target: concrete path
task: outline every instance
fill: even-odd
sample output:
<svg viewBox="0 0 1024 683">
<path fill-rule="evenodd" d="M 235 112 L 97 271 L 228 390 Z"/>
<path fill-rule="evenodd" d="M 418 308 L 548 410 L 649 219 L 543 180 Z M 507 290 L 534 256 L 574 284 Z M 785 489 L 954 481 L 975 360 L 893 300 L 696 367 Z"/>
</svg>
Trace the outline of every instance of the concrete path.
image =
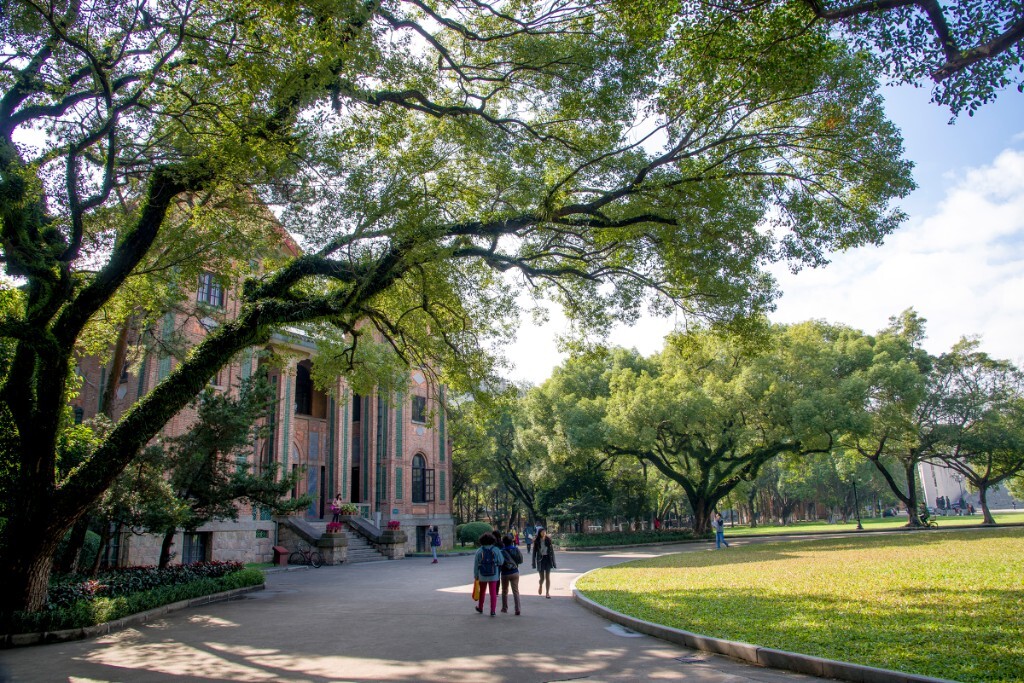
<svg viewBox="0 0 1024 683">
<path fill-rule="evenodd" d="M 570 594 L 570 582 L 585 571 L 630 559 L 683 551 L 707 551 L 707 543 L 613 551 L 558 553 L 551 600 L 537 596 L 537 575 L 525 565 L 521 585 L 524 614 L 476 614 L 471 598 L 472 556 L 443 558 L 436 566 L 424 558 L 268 574 L 267 589 L 240 600 L 181 611 L 155 621 L 100 638 L 0 652 L 0 681 L 92 682 L 253 681 L 325 682 L 330 681 L 415 681 L 457 683 L 526 683 L 556 681 L 618 682 L 631 681 L 697 681 L 715 683 L 812 681 L 810 677 L 762 668 L 681 648 L 647 636 L 623 634 L 621 629 L 577 606 Z"/>
</svg>

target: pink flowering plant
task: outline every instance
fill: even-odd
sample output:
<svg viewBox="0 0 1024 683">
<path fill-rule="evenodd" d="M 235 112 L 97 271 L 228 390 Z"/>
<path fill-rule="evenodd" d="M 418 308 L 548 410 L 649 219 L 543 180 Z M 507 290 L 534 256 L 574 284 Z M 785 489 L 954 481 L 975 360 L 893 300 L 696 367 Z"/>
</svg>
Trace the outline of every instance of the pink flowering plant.
<svg viewBox="0 0 1024 683">
<path fill-rule="evenodd" d="M 387 530 L 398 530 L 400 527 L 400 521 L 396 520 L 392 520 L 387 523 Z"/>
<path fill-rule="evenodd" d="M 342 524 L 339 522 L 329 522 L 326 526 L 326 531 L 329 533 L 335 533 L 340 532 L 342 528 Z"/>
</svg>

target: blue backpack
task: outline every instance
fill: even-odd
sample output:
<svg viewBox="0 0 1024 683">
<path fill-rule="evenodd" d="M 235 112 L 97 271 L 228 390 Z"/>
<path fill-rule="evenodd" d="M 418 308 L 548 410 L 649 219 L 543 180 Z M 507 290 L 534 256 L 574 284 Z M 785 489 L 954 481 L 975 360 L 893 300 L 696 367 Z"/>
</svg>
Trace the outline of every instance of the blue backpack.
<svg viewBox="0 0 1024 683">
<path fill-rule="evenodd" d="M 479 574 L 482 576 L 492 576 L 497 573 L 495 556 L 492 547 L 485 547 L 484 546 L 479 565 Z"/>
</svg>

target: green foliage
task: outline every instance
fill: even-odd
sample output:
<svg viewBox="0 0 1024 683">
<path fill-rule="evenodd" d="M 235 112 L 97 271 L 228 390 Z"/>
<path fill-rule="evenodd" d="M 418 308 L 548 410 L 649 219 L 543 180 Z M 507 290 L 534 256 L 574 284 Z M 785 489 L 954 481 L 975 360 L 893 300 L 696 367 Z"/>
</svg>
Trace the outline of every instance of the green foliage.
<svg viewBox="0 0 1024 683">
<path fill-rule="evenodd" d="M 44 532 L 31 556 L 48 554 L 64 531 L 138 459 L 160 428 L 203 390 L 211 376 L 241 350 L 266 345 L 275 329 L 298 324 L 328 349 L 326 364 L 368 386 L 374 377 L 396 384 L 402 366 L 434 368 L 455 392 L 492 380 L 498 365 L 490 350 L 515 334 L 523 289 L 561 301 L 582 343 L 647 310 L 678 311 L 746 331 L 777 295 L 767 267 L 780 260 L 795 268 L 826 262 L 830 251 L 877 243 L 898 226 L 903 214 L 889 203 L 913 188 L 899 135 L 883 116 L 871 65 L 818 28 L 787 35 L 799 23 L 785 7 L 759 10 L 766 23 L 731 22 L 717 31 L 669 19 L 642 36 L 606 5 L 584 5 L 571 12 L 543 2 L 512 3 L 499 14 L 478 3 L 442 5 L 440 21 L 414 3 L 309 2 L 183 3 L 88 5 L 52 17 L 32 1 L 8 0 L 0 17 L 0 38 L 6 66 L 0 73 L 0 224 L 5 272 L 25 283 L 22 295 L 7 287 L 0 319 L 0 436 L 0 491 L 10 517 L 0 544 L 4 554 Z M 175 369 L 117 421 L 79 466 L 59 474 L 56 465 L 76 353 L 105 355 L 115 330 L 141 330 L 142 349 L 175 357 Z M 181 335 L 159 340 L 152 324 L 166 310 L 191 309 L 197 274 L 206 269 L 239 289 L 230 313 L 197 307 L 196 318 L 213 321 L 192 349 Z M 26 564 L 0 563 L 13 581 L 13 607 L 41 604 Z M 213 492 L 215 476 L 187 476 L 189 489 Z M 210 502 L 202 514 L 226 511 Z M 280 223 L 264 206 L 279 206 Z M 306 252 L 295 252 L 288 231 Z"/>
<path fill-rule="evenodd" d="M 75 601 L 65 606 L 53 607 L 44 611 L 16 613 L 8 622 L 1 625 L 4 633 L 26 633 L 52 631 L 90 626 L 118 619 L 168 604 L 229 590 L 264 584 L 264 573 L 256 569 L 248 568 L 235 570 L 222 576 L 194 576 L 185 582 L 162 585 L 133 592 L 126 592 L 116 597 L 91 597 Z"/>
<path fill-rule="evenodd" d="M 688 530 L 661 530 L 656 531 L 597 532 L 587 533 L 568 533 L 562 532 L 553 536 L 553 540 L 560 548 L 579 549 L 596 547 L 679 542 L 705 539 L 709 536 L 698 537 Z"/>
<path fill-rule="evenodd" d="M 478 521 L 474 521 L 459 526 L 456 533 L 459 541 L 465 544 L 470 543 L 476 545 L 480 537 L 485 533 L 493 531 L 492 525 L 486 522 Z"/>
<path fill-rule="evenodd" d="M 1018 616 L 1024 608 L 1017 561 L 1024 549 L 1024 531 L 1017 529 L 996 532 L 908 533 L 804 542 L 770 543 L 733 547 L 716 553 L 692 552 L 631 562 L 594 572 L 581 579 L 577 587 L 589 598 L 631 616 L 704 635 L 810 655 L 949 680 L 1012 683 L 1020 680 L 1020 662 L 1024 654 L 1024 631 Z"/>
<path fill-rule="evenodd" d="M 259 374 L 241 383 L 237 397 L 209 389 L 197 399 L 197 420 L 187 432 L 178 437 L 166 440 L 167 460 L 171 486 L 178 505 L 167 516 L 172 523 L 156 526 L 154 530 L 161 531 L 170 527 L 196 528 L 213 519 L 237 519 L 237 501 L 244 501 L 280 512 L 290 512 L 306 506 L 311 502 L 309 496 L 287 499 L 294 484 L 294 476 L 290 473 L 279 479 L 277 470 L 269 467 L 255 474 L 246 459 L 251 455 L 252 443 L 265 427 L 254 427 L 256 421 L 266 415 L 274 398 L 272 388 L 264 375 Z"/>
</svg>

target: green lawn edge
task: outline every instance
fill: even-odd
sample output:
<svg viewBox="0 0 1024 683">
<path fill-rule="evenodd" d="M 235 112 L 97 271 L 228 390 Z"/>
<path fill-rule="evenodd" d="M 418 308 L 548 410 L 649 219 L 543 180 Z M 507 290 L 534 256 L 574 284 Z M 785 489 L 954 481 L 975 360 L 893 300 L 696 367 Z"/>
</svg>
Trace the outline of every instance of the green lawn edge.
<svg viewBox="0 0 1024 683">
<path fill-rule="evenodd" d="M 648 559 L 630 561 L 591 572 L 577 580 L 576 589 L 583 597 L 626 616 L 706 636 L 849 663 L 971 683 L 1022 683 L 1024 674 L 1024 579 L 1019 569 L 1024 545 L 1024 528 L 1007 528 L 912 534 L 889 534 L 833 539 L 790 540 L 715 551 L 679 553 Z M 906 577 L 892 578 L 902 556 L 912 563 Z M 977 561 L 964 561 L 962 554 L 950 562 L 948 552 L 977 554 Z M 878 572 L 876 586 L 870 586 L 871 571 Z M 857 558 L 858 547 L 867 548 L 865 557 Z"/>
</svg>

